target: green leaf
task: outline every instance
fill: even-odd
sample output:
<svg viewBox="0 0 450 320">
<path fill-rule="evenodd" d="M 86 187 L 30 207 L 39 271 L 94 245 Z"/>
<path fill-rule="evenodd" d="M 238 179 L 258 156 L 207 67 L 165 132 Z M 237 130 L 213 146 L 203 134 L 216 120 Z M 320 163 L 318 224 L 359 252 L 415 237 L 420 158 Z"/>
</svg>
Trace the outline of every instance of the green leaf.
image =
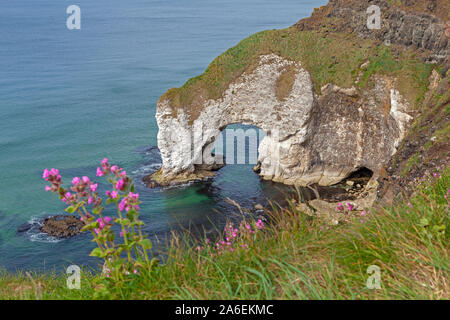
<svg viewBox="0 0 450 320">
<path fill-rule="evenodd" d="M 100 248 L 95 248 L 95 250 L 94 248 L 90 254 L 90 256 L 102 258 L 104 258 L 105 255 Z"/>
<path fill-rule="evenodd" d="M 123 219 L 117 219 L 116 222 L 122 225 L 126 225 L 130 224 L 130 220 L 125 218 L 121 218 Z"/>
<path fill-rule="evenodd" d="M 152 248 L 152 244 L 150 240 L 148 239 L 143 239 L 140 241 L 140 245 L 146 249 L 150 249 Z"/>
<path fill-rule="evenodd" d="M 72 206 L 70 206 L 66 208 L 65 211 L 69 213 L 74 213 L 75 212 L 75 208 Z"/>
<path fill-rule="evenodd" d="M 84 225 L 86 226 L 82 227 L 81 232 L 84 232 L 92 229 L 92 226 L 90 225 Z"/>
</svg>

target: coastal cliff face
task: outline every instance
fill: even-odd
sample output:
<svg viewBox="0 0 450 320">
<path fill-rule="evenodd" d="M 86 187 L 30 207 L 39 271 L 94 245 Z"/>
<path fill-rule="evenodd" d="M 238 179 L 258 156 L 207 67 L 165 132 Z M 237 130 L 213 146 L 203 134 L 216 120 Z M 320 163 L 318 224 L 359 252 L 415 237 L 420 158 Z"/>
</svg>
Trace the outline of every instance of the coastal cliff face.
<svg viewBox="0 0 450 320">
<path fill-rule="evenodd" d="M 389 1 L 336 1 L 315 11 L 312 17 L 301 21 L 289 29 L 263 32 L 245 40 L 216 59 L 202 76 L 189 80 L 182 88 L 169 90 L 158 102 L 156 116 L 159 128 L 158 143 L 163 162 L 161 170 L 151 177 L 159 183 L 167 184 L 173 181 L 184 181 L 210 175 L 207 172 L 223 160 L 220 156 L 212 157 L 211 152 L 219 133 L 228 125 L 238 123 L 253 125 L 265 131 L 266 135 L 259 145 L 259 173 L 263 178 L 292 185 L 307 185 L 315 183 L 325 186 L 338 183 L 360 168 L 369 168 L 374 174 L 374 180 L 384 174 L 386 165 L 393 157 L 420 109 L 424 98 L 429 93 L 430 81 L 441 82 L 448 68 L 448 23 L 432 13 L 441 11 L 434 6 L 427 7 L 431 13 L 417 13 L 410 7 L 392 6 Z M 367 8 L 375 3 L 383 10 L 382 30 L 366 30 Z"/>
<path fill-rule="evenodd" d="M 450 10 L 450 3 L 446 0 L 373 0 L 369 1 L 353 0 L 330 0 L 328 5 L 314 11 L 311 17 L 300 21 L 295 26 L 300 30 L 310 30 L 319 29 L 325 25 L 329 32 L 351 32 L 364 39 L 380 40 L 386 44 L 398 44 L 414 48 L 424 55 L 429 62 L 449 64 L 449 46 L 450 25 L 448 21 Z M 372 5 L 380 7 L 381 19 L 381 29 L 367 29 L 367 8 Z"/>
</svg>

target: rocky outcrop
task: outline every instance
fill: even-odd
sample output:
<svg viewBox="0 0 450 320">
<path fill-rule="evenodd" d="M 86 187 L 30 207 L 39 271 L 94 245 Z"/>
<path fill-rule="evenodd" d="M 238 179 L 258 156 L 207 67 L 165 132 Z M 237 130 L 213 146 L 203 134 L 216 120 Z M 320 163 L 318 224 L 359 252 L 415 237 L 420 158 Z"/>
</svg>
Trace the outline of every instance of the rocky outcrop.
<svg viewBox="0 0 450 320">
<path fill-rule="evenodd" d="M 411 118 L 409 105 L 392 85 L 390 79 L 377 76 L 375 88 L 366 91 L 329 85 L 323 88 L 320 96 L 315 95 L 311 77 L 299 62 L 290 61 L 273 54 L 260 56 L 259 65 L 250 73 L 244 74 L 231 84 L 221 99 L 205 101 L 202 112 L 192 123 L 182 109 L 178 111 L 177 117 L 172 117 L 173 111 L 169 100 L 159 100 L 156 118 L 159 126 L 158 143 L 164 165 L 158 174 L 165 180 L 175 180 L 180 176 L 195 175 L 203 160 L 211 162 L 217 160 L 209 156 L 220 131 L 230 124 L 239 123 L 257 126 L 267 133 L 259 147 L 259 173 L 263 178 L 287 184 L 304 185 L 316 183 L 320 185 L 331 185 L 337 183 L 361 167 L 365 167 L 377 173 L 391 157 L 402 138 Z M 293 68 L 295 76 L 289 94 L 281 101 L 277 95 L 277 80 L 288 70 Z"/>
<path fill-rule="evenodd" d="M 177 183 L 212 176 L 210 169 L 219 168 L 223 161 L 220 155 L 210 156 L 221 131 L 229 125 L 238 123 L 256 126 L 267 133 L 259 145 L 258 165 L 254 168 L 265 179 L 292 185 L 335 185 L 362 167 L 372 171 L 374 180 L 385 173 L 385 167 L 400 146 L 417 111 L 415 103 L 420 100 L 420 92 L 426 92 L 426 80 L 408 81 L 416 77 L 415 70 L 428 70 L 420 59 L 421 69 L 408 69 L 407 74 L 398 74 L 408 68 L 399 68 L 392 72 L 386 66 L 408 66 L 414 63 L 408 55 L 402 55 L 406 48 L 412 48 L 428 62 L 439 63 L 444 73 L 448 59 L 448 25 L 435 15 L 436 7 L 429 13 L 418 13 L 410 6 L 393 6 L 383 0 L 331 0 L 330 4 L 315 11 L 311 18 L 300 21 L 296 26 L 283 32 L 256 35 L 235 50 L 227 52 L 210 66 L 204 76 L 190 80 L 183 88 L 170 90 L 158 101 L 156 118 L 159 127 L 158 142 L 163 164 L 160 170 L 146 179 L 149 185 Z M 311 39 L 322 44 L 331 43 L 330 50 L 359 50 L 360 55 L 349 58 L 339 54 L 340 60 L 332 55 L 310 50 L 306 55 L 290 53 L 288 46 L 304 51 L 304 44 L 312 45 Z M 381 7 L 383 27 L 379 30 L 367 30 L 367 7 L 375 4 Z M 343 76 L 344 80 L 333 74 L 334 66 L 342 62 L 344 72 L 352 71 L 355 76 Z M 339 39 L 354 38 L 358 39 L 345 48 L 339 48 Z M 258 51 L 256 58 L 247 58 L 243 64 L 240 54 L 245 49 L 249 56 Z M 378 51 L 370 48 L 388 47 L 395 43 L 395 48 Z M 319 56 L 317 64 L 310 59 L 312 54 Z M 270 38 L 277 33 L 283 41 Z M 240 64 L 239 71 L 228 71 Z M 325 50 L 327 45 L 319 45 L 318 49 Z M 360 39 L 370 39 L 361 45 Z M 327 37 L 334 32 L 338 37 Z M 373 56 L 364 56 L 368 51 Z M 299 33 L 307 35 L 299 38 Z M 222 76 L 227 80 L 217 79 Z"/>
<path fill-rule="evenodd" d="M 450 3 L 446 0 L 401 0 L 394 3 L 384 0 L 330 0 L 328 5 L 314 11 L 313 15 L 309 18 L 299 21 L 295 26 L 301 30 L 316 30 L 326 26 L 326 32 L 343 32 L 354 33 L 363 39 L 377 39 L 386 44 L 397 44 L 415 49 L 423 50 L 422 54 L 429 62 L 445 63 L 448 68 L 450 49 L 450 25 L 448 21 L 448 15 L 450 11 Z M 381 15 L 381 29 L 367 29 L 367 23 L 368 16 L 367 9 L 372 5 L 379 6 Z"/>
<path fill-rule="evenodd" d="M 437 72 L 434 70 L 430 77 L 430 91 L 425 98 L 422 109 L 415 122 L 401 143 L 396 154 L 390 160 L 386 167 L 386 174 L 379 179 L 380 185 L 378 189 L 378 197 L 390 205 L 399 194 L 408 197 L 417 190 L 416 185 L 425 179 L 444 171 L 450 162 L 450 156 L 449 152 L 450 148 L 450 114 L 448 110 L 450 103 L 450 82 L 449 75 L 442 79 Z"/>
<path fill-rule="evenodd" d="M 80 219 L 74 216 L 59 215 L 53 216 L 45 219 L 41 227 L 40 226 L 40 231 L 41 231 L 51 236 L 58 238 L 67 238 L 72 237 L 80 233 L 82 228 L 84 224 Z"/>
</svg>

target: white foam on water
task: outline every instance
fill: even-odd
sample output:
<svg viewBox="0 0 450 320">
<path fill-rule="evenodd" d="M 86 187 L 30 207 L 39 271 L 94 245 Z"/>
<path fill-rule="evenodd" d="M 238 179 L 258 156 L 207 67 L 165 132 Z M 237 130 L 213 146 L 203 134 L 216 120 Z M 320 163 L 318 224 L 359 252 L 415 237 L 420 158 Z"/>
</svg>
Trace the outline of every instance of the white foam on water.
<svg viewBox="0 0 450 320">
<path fill-rule="evenodd" d="M 32 218 L 27 222 L 33 226 L 25 233 L 29 236 L 30 241 L 34 242 L 49 243 L 57 243 L 62 241 L 65 239 L 59 239 L 55 237 L 49 235 L 45 233 L 40 231 L 40 227 L 44 224 L 43 223 L 44 218 L 41 218 L 33 216 Z"/>
<path fill-rule="evenodd" d="M 135 175 L 139 175 L 151 173 L 161 168 L 162 164 L 163 163 L 156 163 L 144 166 L 143 166 L 140 168 L 131 172 Z"/>
</svg>

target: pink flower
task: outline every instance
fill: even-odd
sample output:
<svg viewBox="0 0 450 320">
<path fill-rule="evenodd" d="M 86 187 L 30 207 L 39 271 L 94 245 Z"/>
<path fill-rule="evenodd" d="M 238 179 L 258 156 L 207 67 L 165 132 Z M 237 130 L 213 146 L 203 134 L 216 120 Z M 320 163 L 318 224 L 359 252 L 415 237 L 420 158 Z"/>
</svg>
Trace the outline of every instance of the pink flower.
<svg viewBox="0 0 450 320">
<path fill-rule="evenodd" d="M 122 190 L 125 184 L 125 183 L 124 179 L 120 179 L 117 183 L 116 185 L 116 189 L 121 190 Z"/>
<path fill-rule="evenodd" d="M 98 186 L 97 182 L 96 184 L 91 184 L 89 187 L 91 191 L 91 192 L 95 192 L 97 190 Z"/>
<path fill-rule="evenodd" d="M 64 202 L 66 202 L 70 201 L 71 195 L 71 194 L 72 193 L 68 192 L 63 196 L 65 197 L 61 200 Z"/>
<path fill-rule="evenodd" d="M 117 198 L 118 194 L 118 192 L 116 191 L 108 191 L 110 190 L 106 191 L 106 195 L 112 198 L 113 199 Z"/>
<path fill-rule="evenodd" d="M 89 219 L 93 216 L 91 215 L 88 213 L 87 212 L 86 218 Z M 84 218 L 82 217 L 79 218 L 81 219 L 79 220 L 84 221 Z"/>
<path fill-rule="evenodd" d="M 121 202 L 119 204 L 119 209 L 120 211 L 124 211 L 126 204 L 126 200 L 128 199 L 124 198 L 123 198 Z"/>
<path fill-rule="evenodd" d="M 90 179 L 86 176 L 83 176 L 82 179 L 85 184 L 89 184 L 90 183 Z"/>
<path fill-rule="evenodd" d="M 134 274 L 138 274 L 136 273 L 138 272 L 135 268 L 133 272 Z"/>
<path fill-rule="evenodd" d="M 347 205 L 348 211 L 352 211 L 354 207 L 351 203 L 347 203 Z"/>
<path fill-rule="evenodd" d="M 49 176 L 49 170 L 47 169 L 45 169 L 43 173 L 43 179 L 47 180 Z"/>
<path fill-rule="evenodd" d="M 81 179 L 78 177 L 74 177 L 72 181 L 73 186 L 74 185 L 78 185 L 80 183 Z"/>
<path fill-rule="evenodd" d="M 365 210 L 363 210 L 360 214 L 361 217 L 365 216 L 367 214 Z"/>
<path fill-rule="evenodd" d="M 95 221 L 99 223 L 99 228 L 94 229 L 94 231 L 98 234 L 104 229 L 106 225 L 110 224 L 111 220 L 112 221 L 111 217 L 107 216 L 103 217 L 103 219 L 99 218 Z"/>
<path fill-rule="evenodd" d="M 343 211 L 344 209 L 344 207 L 342 203 L 338 203 L 336 210 L 339 211 Z"/>
<path fill-rule="evenodd" d="M 111 173 L 113 173 L 113 174 L 117 172 L 119 169 L 117 165 L 115 165 L 111 167 Z"/>
<path fill-rule="evenodd" d="M 93 198 L 91 197 L 88 198 L 88 203 L 89 205 L 93 203 Z"/>
<path fill-rule="evenodd" d="M 108 165 L 108 158 L 104 158 L 101 162 L 101 165 L 104 166 Z"/>
<path fill-rule="evenodd" d="M 256 227 L 261 230 L 263 227 L 264 229 L 264 224 L 262 220 L 260 218 L 256 223 Z"/>
<path fill-rule="evenodd" d="M 124 211 L 124 210 L 128 212 L 131 209 L 138 211 L 140 210 L 139 203 L 140 203 L 139 198 L 139 194 L 130 192 L 127 196 L 123 198 L 119 204 L 119 209 L 120 211 Z"/>
<path fill-rule="evenodd" d="M 98 177 L 102 177 L 104 174 L 100 167 L 98 167 L 97 170 L 97 175 Z"/>
<path fill-rule="evenodd" d="M 52 188 L 48 186 L 45 186 L 45 189 L 47 192 L 52 190 Z"/>
</svg>

